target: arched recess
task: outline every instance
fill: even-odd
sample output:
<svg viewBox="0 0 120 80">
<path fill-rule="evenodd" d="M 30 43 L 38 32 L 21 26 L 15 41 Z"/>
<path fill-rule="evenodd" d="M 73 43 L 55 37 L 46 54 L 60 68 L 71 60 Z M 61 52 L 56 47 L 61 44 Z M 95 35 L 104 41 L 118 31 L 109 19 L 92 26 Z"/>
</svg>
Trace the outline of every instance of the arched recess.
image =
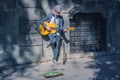
<svg viewBox="0 0 120 80">
<path fill-rule="evenodd" d="M 89 52 L 93 52 L 106 51 L 106 26 L 107 28 L 106 23 L 107 13 L 108 13 L 106 9 L 102 7 L 98 6 L 95 6 L 95 7 L 91 9 L 87 9 L 83 6 L 75 6 L 69 10 L 69 25 L 72 26 L 73 26 L 77 29 L 74 31 L 70 31 L 70 36 L 69 36 L 71 40 L 70 45 L 70 52 L 71 54 L 75 53 L 79 53 L 84 52 L 84 53 Z"/>
</svg>

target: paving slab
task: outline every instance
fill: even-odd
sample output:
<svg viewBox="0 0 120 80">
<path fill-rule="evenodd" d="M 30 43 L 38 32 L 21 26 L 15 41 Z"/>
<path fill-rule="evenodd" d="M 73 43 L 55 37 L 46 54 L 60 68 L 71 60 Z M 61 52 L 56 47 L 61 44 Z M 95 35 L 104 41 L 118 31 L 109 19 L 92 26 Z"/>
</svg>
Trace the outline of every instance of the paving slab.
<svg viewBox="0 0 120 80">
<path fill-rule="evenodd" d="M 112 56 L 106 56 L 94 58 L 89 58 L 73 59 L 68 59 L 66 63 L 67 64 L 62 64 L 62 61 L 59 61 L 58 64 L 53 64 L 52 62 L 36 63 L 25 65 L 23 65 L 15 67 L 9 67 L 5 69 L 1 69 L 0 72 L 0 80 L 120 80 L 120 68 L 119 70 L 120 64 L 120 55 L 116 55 Z M 52 71 L 58 71 L 64 73 L 62 74 L 64 75 L 55 77 L 49 78 L 45 78 L 43 75 L 43 73 L 50 72 Z"/>
</svg>

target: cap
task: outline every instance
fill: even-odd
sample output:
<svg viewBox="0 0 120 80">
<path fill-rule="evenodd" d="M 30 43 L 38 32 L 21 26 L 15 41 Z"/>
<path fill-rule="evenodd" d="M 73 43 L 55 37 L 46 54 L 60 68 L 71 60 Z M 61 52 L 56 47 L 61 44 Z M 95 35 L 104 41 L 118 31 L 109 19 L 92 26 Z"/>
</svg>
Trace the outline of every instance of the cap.
<svg viewBox="0 0 120 80">
<path fill-rule="evenodd" d="M 58 12 L 61 12 L 61 5 L 56 5 L 54 9 L 55 10 Z"/>
</svg>

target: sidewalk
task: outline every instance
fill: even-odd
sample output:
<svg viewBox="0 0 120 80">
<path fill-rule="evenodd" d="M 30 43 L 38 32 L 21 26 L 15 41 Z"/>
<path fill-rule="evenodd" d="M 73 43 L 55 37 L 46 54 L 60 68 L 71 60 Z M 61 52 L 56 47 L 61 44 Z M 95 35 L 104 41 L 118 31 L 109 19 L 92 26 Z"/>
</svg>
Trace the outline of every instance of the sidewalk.
<svg viewBox="0 0 120 80">
<path fill-rule="evenodd" d="M 74 59 L 69 59 L 66 64 L 63 65 L 61 60 L 57 65 L 56 65 L 51 62 L 39 63 L 35 63 L 30 65 L 26 65 L 15 67 L 10 68 L 3 70 L 3 75 L 1 72 L 0 76 L 0 80 L 120 80 L 120 55 L 115 55 L 113 56 L 102 57 L 98 57 L 95 59 L 88 58 Z M 61 76 L 50 78 L 45 78 L 42 74 L 46 72 L 50 72 L 51 71 L 59 71 L 63 73 L 63 75 Z"/>
</svg>

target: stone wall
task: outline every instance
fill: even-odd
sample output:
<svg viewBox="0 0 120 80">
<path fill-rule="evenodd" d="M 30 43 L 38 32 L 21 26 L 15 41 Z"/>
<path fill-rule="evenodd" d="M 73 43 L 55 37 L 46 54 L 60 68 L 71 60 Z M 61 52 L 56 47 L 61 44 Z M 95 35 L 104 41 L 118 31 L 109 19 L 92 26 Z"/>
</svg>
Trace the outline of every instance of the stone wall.
<svg viewBox="0 0 120 80">
<path fill-rule="evenodd" d="M 12 1 L 6 0 L 1 0 L 0 3 L 0 66 L 6 66 L 22 64 L 28 63 L 41 61 L 41 57 L 43 56 L 43 49 L 42 51 L 43 45 L 42 47 L 43 43 L 42 38 L 38 31 L 36 30 L 39 25 L 39 22 L 43 14 L 44 15 L 45 15 L 41 8 L 41 5 L 40 7 L 38 2 L 38 4 L 36 4 L 38 0 L 37 0 L 35 4 L 35 0 L 10 0 Z"/>
<path fill-rule="evenodd" d="M 39 26 L 39 22 L 46 14 L 51 12 L 52 11 L 55 4 L 61 4 L 63 7 L 63 12 L 62 14 L 65 18 L 65 26 L 69 27 L 69 18 L 73 16 L 75 13 L 80 12 L 80 11 L 89 13 L 90 12 L 99 12 L 103 14 L 107 19 L 107 43 L 107 51 L 120 53 L 119 52 L 120 48 L 119 40 L 119 36 L 120 32 L 119 33 L 120 27 L 119 28 L 120 22 L 120 12 L 119 7 L 120 9 L 120 4 L 119 0 L 73 0 L 0 0 L 0 67 L 4 66 L 8 66 L 22 64 L 36 62 L 50 60 L 52 59 L 52 48 L 50 47 L 46 49 L 46 45 L 48 44 L 48 38 L 46 37 L 41 36 L 38 31 L 37 32 Z M 67 51 L 70 56 L 69 51 L 69 44 L 67 44 L 66 47 L 66 53 Z M 69 39 L 69 32 L 67 32 L 66 35 Z M 62 48 L 61 46 L 61 52 L 59 53 L 62 53 Z M 81 6 L 79 7 L 75 8 L 77 7 L 75 6 Z"/>
</svg>

